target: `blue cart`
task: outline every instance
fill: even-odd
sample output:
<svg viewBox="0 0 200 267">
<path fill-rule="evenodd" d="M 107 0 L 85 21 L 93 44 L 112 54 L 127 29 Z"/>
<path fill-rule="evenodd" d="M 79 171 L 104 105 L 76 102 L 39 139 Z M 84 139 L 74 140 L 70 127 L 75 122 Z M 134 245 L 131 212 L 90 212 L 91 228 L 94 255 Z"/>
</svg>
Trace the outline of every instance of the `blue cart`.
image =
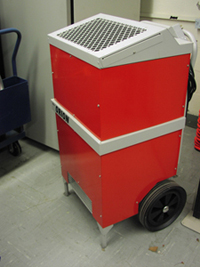
<svg viewBox="0 0 200 267">
<path fill-rule="evenodd" d="M 0 88 L 0 149 L 8 146 L 10 153 L 15 156 L 19 155 L 21 152 L 21 147 L 18 140 L 24 137 L 25 133 L 23 125 L 31 121 L 30 104 L 29 97 L 28 84 L 27 80 L 25 80 L 17 76 L 16 57 L 21 40 L 21 33 L 17 29 L 13 28 L 6 29 L 0 30 L 0 35 L 9 33 L 13 33 L 13 32 L 17 34 L 17 38 L 16 42 L 12 56 L 12 62 L 13 76 L 6 78 L 1 81 Z"/>
</svg>

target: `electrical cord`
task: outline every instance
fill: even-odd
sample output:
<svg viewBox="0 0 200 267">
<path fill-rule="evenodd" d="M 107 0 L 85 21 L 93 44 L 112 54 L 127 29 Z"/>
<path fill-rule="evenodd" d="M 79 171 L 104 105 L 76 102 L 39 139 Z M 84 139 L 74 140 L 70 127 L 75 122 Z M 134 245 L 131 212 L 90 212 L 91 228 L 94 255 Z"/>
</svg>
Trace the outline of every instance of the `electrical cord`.
<svg viewBox="0 0 200 267">
<path fill-rule="evenodd" d="M 187 95 L 187 110 L 188 112 L 188 107 L 189 103 L 192 98 L 193 94 L 196 90 L 196 84 L 194 71 L 192 66 L 190 63 L 189 75 L 188 80 Z"/>
<path fill-rule="evenodd" d="M 191 64 L 190 63 L 190 67 L 188 81 L 187 100 L 187 110 L 188 112 L 188 107 L 189 103 L 192 98 L 193 94 L 196 90 L 196 83 L 195 78 L 194 71 Z M 199 112 L 199 117 L 197 123 L 196 137 L 194 139 L 194 148 L 199 151 L 200 151 L 200 109 Z"/>
</svg>

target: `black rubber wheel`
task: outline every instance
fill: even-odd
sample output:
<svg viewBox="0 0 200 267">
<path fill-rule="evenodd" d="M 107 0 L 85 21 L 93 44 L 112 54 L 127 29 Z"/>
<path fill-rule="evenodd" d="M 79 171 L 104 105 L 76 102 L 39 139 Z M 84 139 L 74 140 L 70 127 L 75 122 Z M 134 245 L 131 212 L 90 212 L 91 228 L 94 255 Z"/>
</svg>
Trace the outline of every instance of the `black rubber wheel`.
<svg viewBox="0 0 200 267">
<path fill-rule="evenodd" d="M 182 211 L 185 205 L 186 201 L 186 194 L 185 190 L 173 181 L 169 180 L 165 180 L 165 181 L 158 183 L 145 197 L 141 202 L 139 206 L 139 220 L 143 226 L 147 229 L 151 231 L 156 231 L 161 230 L 167 227 L 176 220 Z"/>
<path fill-rule="evenodd" d="M 9 153 L 13 155 L 13 156 L 17 156 L 21 154 L 21 147 L 18 141 L 15 142 L 9 145 L 8 150 L 9 148 Z"/>
</svg>

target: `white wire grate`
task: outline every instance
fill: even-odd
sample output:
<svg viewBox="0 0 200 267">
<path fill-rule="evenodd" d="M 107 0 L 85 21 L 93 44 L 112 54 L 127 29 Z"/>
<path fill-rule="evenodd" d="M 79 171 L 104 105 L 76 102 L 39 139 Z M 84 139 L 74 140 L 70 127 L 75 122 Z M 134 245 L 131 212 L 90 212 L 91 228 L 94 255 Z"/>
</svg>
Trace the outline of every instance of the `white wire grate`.
<svg viewBox="0 0 200 267">
<path fill-rule="evenodd" d="M 133 26 L 101 18 L 98 18 L 68 30 L 58 34 L 58 36 L 84 47 L 89 49 L 95 52 L 97 52 L 106 48 L 135 36 L 144 32 L 147 29 Z"/>
</svg>

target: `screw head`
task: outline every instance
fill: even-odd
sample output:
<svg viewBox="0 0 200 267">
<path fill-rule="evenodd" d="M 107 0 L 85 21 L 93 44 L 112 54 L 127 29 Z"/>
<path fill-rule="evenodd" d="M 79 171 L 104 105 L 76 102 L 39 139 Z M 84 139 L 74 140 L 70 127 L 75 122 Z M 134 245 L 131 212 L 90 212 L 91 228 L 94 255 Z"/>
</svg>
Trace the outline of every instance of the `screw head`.
<svg viewBox="0 0 200 267">
<path fill-rule="evenodd" d="M 169 210 L 169 206 L 165 206 L 163 209 L 163 213 L 167 213 Z"/>
</svg>

